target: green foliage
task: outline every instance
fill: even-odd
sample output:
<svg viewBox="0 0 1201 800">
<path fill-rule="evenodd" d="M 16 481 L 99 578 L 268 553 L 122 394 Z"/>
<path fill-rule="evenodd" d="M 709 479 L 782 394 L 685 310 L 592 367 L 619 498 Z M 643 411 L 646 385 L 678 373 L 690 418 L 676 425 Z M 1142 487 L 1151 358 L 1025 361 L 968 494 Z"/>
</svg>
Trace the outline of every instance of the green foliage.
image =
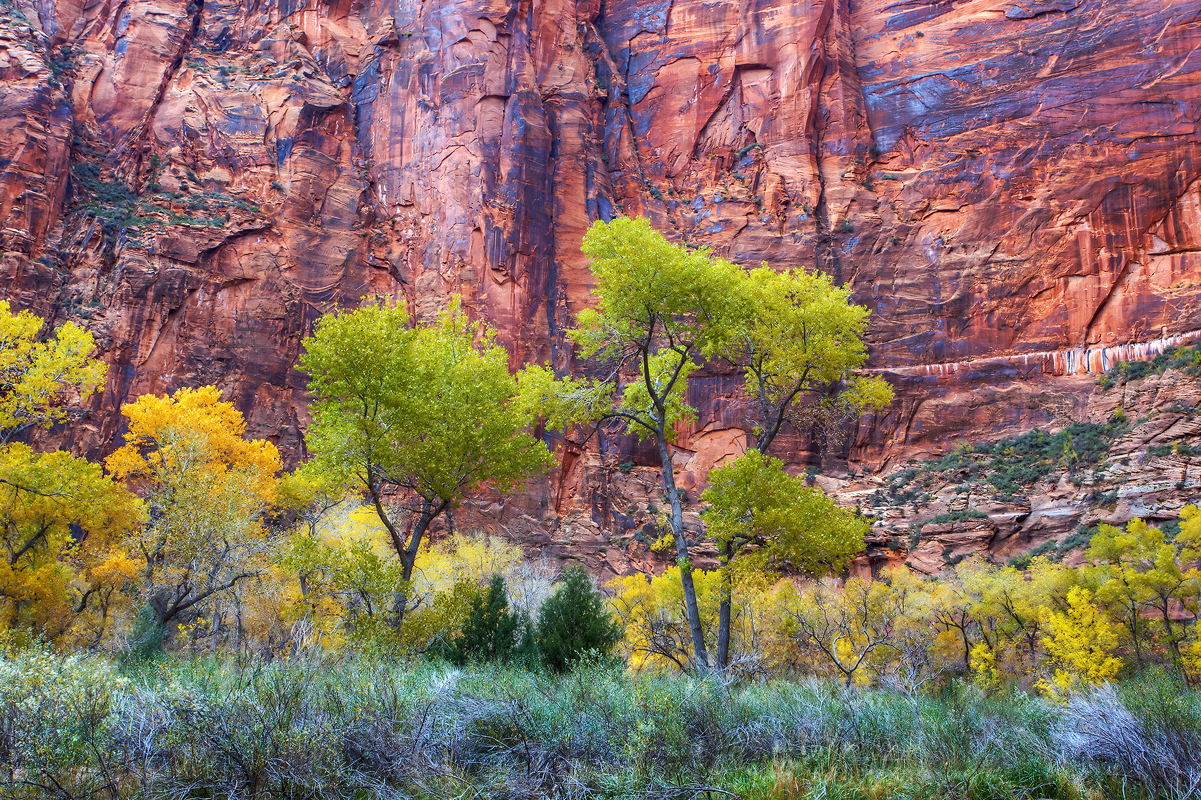
<svg viewBox="0 0 1201 800">
<path fill-rule="evenodd" d="M 1056 433 L 1051 434 L 1038 429 L 992 443 L 985 443 L 959 449 L 932 463 L 928 469 L 942 473 L 953 472 L 984 473 L 986 481 L 994 487 L 1002 497 L 1011 497 L 1060 467 L 1067 467 L 1070 473 L 1086 465 L 1094 465 L 1103 461 L 1115 439 L 1127 430 L 1128 421 L 1116 417 L 1105 425 L 1090 423 L 1075 423 Z"/>
<path fill-rule="evenodd" d="M 457 664 L 492 662 L 507 663 L 519 645 L 519 634 L 523 626 L 519 615 L 510 611 L 506 595 L 504 579 L 499 575 L 494 575 L 486 592 L 479 594 L 472 603 L 470 614 L 465 621 L 459 634 L 455 636 L 447 653 L 448 658 Z"/>
<path fill-rule="evenodd" d="M 426 528 L 443 511 L 488 485 L 500 491 L 509 491 L 552 462 L 550 451 L 528 431 L 534 419 L 532 405 L 508 369 L 508 353 L 496 343 L 494 331 L 469 321 L 457 298 L 432 326 L 413 326 L 404 307 L 368 302 L 356 310 L 324 316 L 313 335 L 305 339 L 300 364 L 311 376 L 309 388 L 315 399 L 307 443 L 315 456 L 313 469 L 334 481 L 342 480 L 369 495 L 409 578 Z"/>
<path fill-rule="evenodd" d="M 583 655 L 592 652 L 606 656 L 622 637 L 622 631 L 605 611 L 603 598 L 595 589 L 587 573 L 580 567 L 572 567 L 565 571 L 554 593 L 544 601 L 539 613 L 536 632 L 538 647 L 547 666 L 561 673 L 571 668 Z"/>
<path fill-rule="evenodd" d="M 731 302 L 739 301 L 735 290 L 742 271 L 734 264 L 711 256 L 707 249 L 692 251 L 671 244 L 644 219 L 618 218 L 607 224 L 596 222 L 584 236 L 583 251 L 592 258 L 591 267 L 596 284 L 597 307 L 580 312 L 577 328 L 570 332 L 585 358 L 595 358 L 612 367 L 611 380 L 620 380 L 628 365 L 637 377 L 620 389 L 613 411 L 622 413 L 638 435 L 652 436 L 695 413 L 684 400 L 687 375 L 697 368 L 702 354 L 716 350 L 730 333 Z"/>
<path fill-rule="evenodd" d="M 1201 350 L 1195 347 L 1169 347 L 1162 353 L 1147 361 L 1130 362 L 1126 361 L 1120 362 L 1098 378 L 1097 382 L 1103 390 L 1114 385 L 1139 380 L 1153 374 L 1161 374 L 1169 369 L 1175 369 L 1194 377 L 1201 375 Z"/>
<path fill-rule="evenodd" d="M 1019 569 L 1027 569 L 1035 558 L 1045 558 L 1052 562 L 1060 562 L 1070 551 L 1086 548 L 1090 545 L 1091 540 L 1097 531 L 1097 526 L 1088 526 L 1081 524 L 1076 531 L 1061 541 L 1050 540 L 1039 545 L 1029 552 L 1010 558 L 1006 564 Z"/>
<path fill-rule="evenodd" d="M 746 372 L 745 389 L 757 409 L 756 432 L 759 449 L 767 452 L 783 424 L 788 423 L 804 432 L 815 430 L 828 441 L 839 441 L 842 426 L 866 412 L 886 407 L 892 402 L 893 392 L 884 380 L 854 375 L 866 362 L 865 336 L 869 311 L 850 302 L 849 289 L 836 286 L 828 276 L 817 272 L 791 271 L 778 272 L 765 265 L 747 272 L 737 288 L 745 296 L 741 302 L 731 302 L 730 328 L 716 353 Z"/>
<path fill-rule="evenodd" d="M 763 151 L 763 146 L 756 142 L 753 142 L 740 148 L 736 153 L 736 159 L 740 160 L 754 150 Z"/>
<path fill-rule="evenodd" d="M 781 461 L 751 449 L 746 454 L 710 472 L 709 485 L 701 497 L 710 504 L 705 517 L 708 534 L 717 543 L 719 553 L 733 556 L 745 550 L 753 550 L 755 556 L 747 555 L 748 562 L 764 567 L 768 561 L 813 575 L 841 572 L 854 556 L 861 552 L 869 524 L 818 491 L 806 486 L 804 476 L 788 475 Z"/>
<path fill-rule="evenodd" d="M 929 520 L 926 524 L 941 524 L 961 522 L 976 519 L 988 519 L 988 515 L 976 509 L 966 508 L 965 509 L 953 511 L 937 515 Z"/>
<path fill-rule="evenodd" d="M 100 221 L 104 238 L 110 247 L 115 244 L 122 231 L 129 228 L 136 228 L 146 224 L 150 220 L 142 215 L 138 203 L 138 197 L 124 182 L 104 180 L 100 164 L 89 161 L 82 161 L 72 165 L 73 180 L 80 193 L 83 209 Z"/>
<path fill-rule="evenodd" d="M 75 51 L 68 45 L 62 45 L 46 57 L 45 62 L 49 70 L 48 84 L 53 88 L 59 88 L 65 79 L 74 68 Z"/>
</svg>

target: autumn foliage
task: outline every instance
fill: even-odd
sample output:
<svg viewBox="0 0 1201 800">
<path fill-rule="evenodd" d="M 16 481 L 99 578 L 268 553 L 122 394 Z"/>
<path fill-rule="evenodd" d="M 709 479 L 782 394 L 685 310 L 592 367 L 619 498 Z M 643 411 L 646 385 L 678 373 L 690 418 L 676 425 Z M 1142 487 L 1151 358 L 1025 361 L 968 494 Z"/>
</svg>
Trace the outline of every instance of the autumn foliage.
<svg viewBox="0 0 1201 800">
<path fill-rule="evenodd" d="M 570 336 L 589 365 L 580 378 L 560 377 L 548 365 L 531 365 L 514 374 L 493 329 L 472 321 L 457 297 L 435 318 L 420 322 L 403 303 L 371 300 L 320 319 L 299 358 L 313 398 L 308 461 L 288 474 L 273 443 L 250 436 L 244 415 L 212 385 L 141 396 L 123 405 L 124 442 L 100 465 L 63 451 L 41 452 L 27 441 L 29 432 L 70 420 L 100 383 L 104 367 L 91 358 L 92 335 L 70 323 L 48 333 L 39 319 L 0 303 L 0 624 L 6 638 L 126 652 L 253 652 L 272 657 L 332 653 L 369 657 L 442 656 L 455 660 L 539 664 L 561 673 L 616 652 L 634 673 L 719 672 L 729 679 L 814 674 L 848 687 L 888 686 L 911 694 L 959 675 L 987 693 L 1018 685 L 1059 700 L 1149 666 L 1160 666 L 1191 682 L 1201 677 L 1197 615 L 1201 607 L 1201 512 L 1188 505 L 1171 533 L 1135 519 L 1123 528 L 1100 525 L 1079 567 L 1037 557 L 1023 568 L 967 559 L 931 580 L 894 568 L 873 576 L 847 574 L 873 521 L 837 504 L 769 451 L 786 426 L 835 444 L 852 420 L 888 406 L 892 391 L 882 379 L 863 377 L 867 313 L 826 276 L 742 268 L 710 253 L 676 246 L 640 220 L 594 225 L 584 242 L 597 282 L 598 305 L 580 313 Z M 655 446 L 667 508 L 661 521 L 661 570 L 611 579 L 601 594 L 585 572 L 532 561 L 508 540 L 454 531 L 453 513 L 464 501 L 514 492 L 557 461 L 547 428 L 588 436 L 599 430 L 636 433 Z M 743 422 L 754 446 L 713 468 L 702 497 L 704 532 L 686 531 L 672 456 L 677 424 L 692 419 L 688 376 L 710 364 L 739 374 L 750 411 Z M 698 565 L 701 540 L 717 557 Z"/>
</svg>

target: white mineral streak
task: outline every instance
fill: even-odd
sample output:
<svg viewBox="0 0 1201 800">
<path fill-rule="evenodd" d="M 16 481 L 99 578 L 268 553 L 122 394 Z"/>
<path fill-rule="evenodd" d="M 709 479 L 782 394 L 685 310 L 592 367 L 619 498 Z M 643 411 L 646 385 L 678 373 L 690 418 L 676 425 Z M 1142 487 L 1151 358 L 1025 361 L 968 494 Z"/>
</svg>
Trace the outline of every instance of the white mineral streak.
<svg viewBox="0 0 1201 800">
<path fill-rule="evenodd" d="M 866 370 L 870 372 L 885 372 L 920 375 L 952 375 L 964 370 L 977 370 L 995 366 L 1016 366 L 1025 370 L 1035 365 L 1042 373 L 1056 376 L 1104 373 L 1122 361 L 1147 361 L 1169 349 L 1201 338 L 1201 330 L 1194 330 L 1165 336 L 1145 342 L 1135 342 L 1105 347 L 1067 349 L 995 356 L 950 362 Z"/>
</svg>

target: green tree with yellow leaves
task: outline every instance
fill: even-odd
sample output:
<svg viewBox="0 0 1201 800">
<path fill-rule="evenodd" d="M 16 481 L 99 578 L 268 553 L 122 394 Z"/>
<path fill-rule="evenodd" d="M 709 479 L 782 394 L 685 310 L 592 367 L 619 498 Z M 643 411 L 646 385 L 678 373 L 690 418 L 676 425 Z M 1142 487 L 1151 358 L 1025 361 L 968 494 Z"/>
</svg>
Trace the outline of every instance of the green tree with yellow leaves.
<svg viewBox="0 0 1201 800">
<path fill-rule="evenodd" d="M 668 519 L 683 589 L 695 665 L 704 672 L 710 665 L 693 582 L 690 548 L 683 527 L 683 512 L 670 451 L 675 425 L 695 417 L 685 395 L 688 377 L 703 360 L 720 352 L 734 331 L 732 324 L 743 315 L 742 271 L 736 264 L 712 256 L 708 250 L 691 250 L 671 244 L 644 219 L 617 218 L 608 223 L 596 222 L 584 236 L 583 251 L 590 256 L 597 306 L 579 313 L 577 326 L 570 334 L 585 359 L 592 359 L 603 372 L 597 389 L 608 392 L 610 404 L 599 413 L 603 419 L 619 422 L 636 435 L 655 444 L 669 510 Z"/>
<path fill-rule="evenodd" d="M 703 249 L 693 250 L 670 243 L 644 219 L 619 218 L 594 224 L 584 236 L 583 251 L 591 257 L 597 306 L 581 312 L 572 336 L 584 358 L 591 359 L 602 372 L 595 388 L 608 394 L 608 407 L 591 406 L 600 418 L 623 423 L 626 429 L 655 444 L 668 506 L 668 521 L 680 572 L 696 666 L 703 671 L 710 666 L 692 575 L 691 557 L 671 455 L 675 426 L 696 416 L 686 397 L 688 377 L 706 361 L 725 360 L 744 373 L 747 394 L 754 398 L 761 419 L 753 426 L 763 453 L 786 423 L 833 432 L 847 419 L 891 403 L 892 391 L 884 381 L 854 375 L 867 358 L 862 340 L 868 311 L 849 303 L 847 292 L 819 273 L 777 272 L 765 266 L 748 271 Z M 765 517 L 763 505 L 736 510 L 727 503 L 728 518 Z M 768 469 L 763 459 L 748 463 L 738 474 L 747 479 L 752 469 Z M 734 546 L 735 537 L 727 534 L 727 561 L 743 548 Z M 756 478 L 766 486 L 781 476 L 765 473 Z"/>
<path fill-rule="evenodd" d="M 805 485 L 805 477 L 789 475 L 781 461 L 752 448 L 744 455 L 712 471 L 703 498 L 709 505 L 704 516 L 708 535 L 717 545 L 722 575 L 716 665 L 721 670 L 728 665 L 734 569 L 771 570 L 783 568 L 815 577 L 843 571 L 852 558 L 862 551 L 869 523 L 849 510 L 838 506 L 821 492 Z"/>
<path fill-rule="evenodd" d="M 104 363 L 89 357 L 95 346 L 93 334 L 72 323 L 61 325 L 50 337 L 42 338 L 43 320 L 26 310 L 13 314 L 7 301 L 0 301 L 0 443 L 8 443 L 16 436 L 33 427 L 47 428 L 64 421 L 77 405 L 74 401 L 85 400 L 97 390 L 105 371 Z"/>
<path fill-rule="evenodd" d="M 867 361 L 865 337 L 870 311 L 851 302 L 849 289 L 835 285 L 827 274 L 797 270 L 776 271 L 766 265 L 744 272 L 739 287 L 741 301 L 730 305 L 734 315 L 728 331 L 721 337 L 717 355 L 739 368 L 745 375 L 744 393 L 751 399 L 756 418 L 751 421 L 758 450 L 766 453 L 786 424 L 804 433 L 814 431 L 828 442 L 840 441 L 845 425 L 865 413 L 886 408 L 893 400 L 892 388 L 881 378 L 855 374 Z"/>
</svg>

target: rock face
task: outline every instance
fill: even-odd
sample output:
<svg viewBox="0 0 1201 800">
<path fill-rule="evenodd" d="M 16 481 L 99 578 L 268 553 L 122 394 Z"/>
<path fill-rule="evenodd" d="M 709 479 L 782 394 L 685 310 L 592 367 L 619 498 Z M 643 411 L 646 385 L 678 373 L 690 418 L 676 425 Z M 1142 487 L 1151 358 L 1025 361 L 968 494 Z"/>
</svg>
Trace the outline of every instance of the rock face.
<svg viewBox="0 0 1201 800">
<path fill-rule="evenodd" d="M 892 411 L 861 423 L 842 456 L 869 468 L 943 450 L 952 441 L 1065 420 L 1087 403 L 1093 380 L 1075 373 L 1120 345 L 1201 328 L 1201 6 L 1169 0 L 716 0 L 461 0 L 457 2 L 306 0 L 0 0 L 0 281 L 16 304 L 91 326 L 112 369 L 87 421 L 62 437 L 84 452 L 103 452 L 119 435 L 121 403 L 143 393 L 214 382 L 248 415 L 254 435 L 273 437 L 293 458 L 303 456 L 304 378 L 293 369 L 301 337 L 321 313 L 369 294 L 402 296 L 425 317 L 455 294 L 496 326 L 513 359 L 573 367 L 563 330 L 590 299 L 590 273 L 578 245 L 590 221 L 643 213 L 677 241 L 708 246 L 740 263 L 822 268 L 853 287 L 858 301 L 873 309 L 872 366 L 892 376 L 900 398 Z M 562 475 L 515 503 L 523 518 L 598 519 L 597 530 L 617 530 L 600 470 L 643 460 L 624 439 L 616 456 L 569 452 Z M 682 482 L 698 489 L 703 469 L 742 445 L 736 388 L 720 375 L 701 375 L 693 389 L 701 411 L 695 428 L 681 433 Z M 808 445 L 796 437 L 785 444 L 801 459 Z"/>
</svg>

